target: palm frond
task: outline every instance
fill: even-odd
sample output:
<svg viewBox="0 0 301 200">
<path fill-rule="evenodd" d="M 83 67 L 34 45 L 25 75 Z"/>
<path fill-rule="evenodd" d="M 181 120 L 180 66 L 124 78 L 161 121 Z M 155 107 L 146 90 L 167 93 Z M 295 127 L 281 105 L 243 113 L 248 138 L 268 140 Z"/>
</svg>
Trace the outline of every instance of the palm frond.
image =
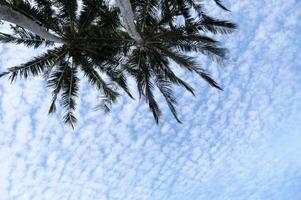
<svg viewBox="0 0 301 200">
<path fill-rule="evenodd" d="M 48 50 L 47 53 L 45 53 L 40 56 L 36 57 L 30 61 L 19 66 L 8 68 L 8 71 L 0 74 L 0 76 L 6 75 L 10 75 L 9 79 L 10 79 L 12 83 L 18 77 L 24 78 L 28 78 L 30 76 L 37 76 L 44 72 L 46 69 L 50 67 L 66 54 L 65 47 L 60 47 L 62 48 L 57 48 L 52 50 Z"/>
<path fill-rule="evenodd" d="M 159 123 L 159 120 L 162 114 L 162 113 L 155 99 L 152 91 L 153 89 L 153 85 L 150 80 L 149 80 L 147 76 L 145 76 L 145 85 L 144 83 L 145 89 L 145 96 L 147 101 L 149 105 L 149 107 L 152 112 L 154 117 L 157 124 Z"/>
<path fill-rule="evenodd" d="M 146 102 L 148 103 L 149 107 L 152 112 L 155 119 L 156 123 L 159 123 L 159 120 L 162 114 L 162 113 L 154 97 L 153 92 L 154 87 L 152 82 L 151 80 L 151 76 L 153 68 L 151 66 L 153 63 L 149 58 L 147 53 L 139 50 L 136 50 L 131 56 L 128 63 L 128 67 L 127 69 L 130 74 L 135 78 L 137 84 L 137 88 L 139 93 L 139 97 L 145 97 Z"/>
<path fill-rule="evenodd" d="M 195 27 L 202 31 L 208 31 L 214 34 L 218 34 L 216 33 L 223 34 L 228 34 L 232 33 L 237 29 L 237 25 L 227 20 L 224 20 L 216 19 L 207 15 L 203 14 L 201 19 L 197 22 L 196 21 Z"/>
<path fill-rule="evenodd" d="M 207 82 L 213 87 L 218 88 L 216 89 L 222 90 L 220 86 L 202 69 L 197 66 L 197 64 L 191 57 L 182 55 L 179 54 L 174 51 L 167 49 L 161 48 L 162 52 L 163 53 L 178 64 L 180 66 L 190 71 L 196 72 L 199 75 Z"/>
<path fill-rule="evenodd" d="M 173 94 L 173 92 L 171 88 L 171 83 L 163 78 L 162 76 L 158 76 L 156 82 L 156 84 L 160 91 L 163 95 L 167 103 L 169 108 L 177 122 L 181 123 L 177 115 L 177 110 L 176 112 L 175 105 L 177 104 L 176 99 Z"/>
<path fill-rule="evenodd" d="M 158 0 L 137 0 L 134 5 L 137 24 L 137 25 L 142 33 L 146 27 L 147 26 L 151 26 L 155 25 L 158 15 L 157 17 L 159 3 Z"/>
<path fill-rule="evenodd" d="M 50 16 L 54 15 L 54 10 L 53 10 L 51 1 L 47 0 L 34 0 L 34 1 L 37 5 L 38 8 L 45 14 L 46 14 L 47 17 L 51 17 Z"/>
<path fill-rule="evenodd" d="M 5 43 L 23 44 L 24 45 L 28 47 L 32 47 L 37 48 L 43 45 L 46 47 L 53 46 L 54 44 L 54 42 L 46 40 L 37 35 L 30 32 L 20 27 L 15 27 L 12 29 L 18 29 L 18 33 L 14 35 L 12 35 L 0 32 L 0 42 Z"/>
<path fill-rule="evenodd" d="M 67 24 L 73 28 L 75 20 L 76 20 L 76 13 L 78 5 L 77 2 L 78 4 L 77 0 L 57 0 L 57 2 L 59 6 L 59 11 L 58 16 L 64 20 L 66 24 L 67 26 Z"/>
<path fill-rule="evenodd" d="M 209 74 L 205 72 L 202 68 L 196 66 L 192 66 L 192 69 L 200 76 L 210 85 L 215 88 L 220 89 L 218 90 L 223 90 L 218 84 L 218 83 L 211 78 Z"/>
<path fill-rule="evenodd" d="M 102 78 L 99 74 L 94 68 L 92 64 L 87 60 L 83 59 L 81 59 L 77 61 L 81 65 L 81 69 L 84 73 L 84 74 L 93 87 L 94 86 L 109 99 L 113 102 L 116 102 L 117 98 L 119 95 L 119 93 L 113 90 Z"/>
<path fill-rule="evenodd" d="M 221 8 L 226 11 L 230 12 L 230 10 L 225 7 L 222 3 L 221 0 L 214 0 L 215 3 Z"/>
<path fill-rule="evenodd" d="M 79 29 L 79 33 L 80 32 L 83 30 L 93 22 L 97 16 L 95 10 L 92 6 L 92 2 L 95 3 L 94 1 L 88 0 L 83 0 L 82 3 L 82 7 L 83 7 L 81 11 L 77 21 Z M 94 7 L 96 6 L 94 3 Z"/>
<path fill-rule="evenodd" d="M 134 99 L 134 98 L 131 93 L 128 87 L 127 82 L 125 75 L 121 72 L 117 70 L 116 71 L 110 70 L 109 70 L 106 72 L 107 74 L 110 78 L 110 79 L 124 90 L 130 98 Z"/>
<path fill-rule="evenodd" d="M 65 109 L 64 120 L 64 122 L 68 124 L 73 128 L 77 120 L 74 114 L 75 109 L 76 107 L 76 103 L 75 99 L 78 95 L 79 86 L 78 88 L 78 86 L 79 80 L 76 74 L 77 74 L 77 70 L 76 68 L 72 66 L 68 66 L 66 69 L 66 77 L 64 77 L 62 85 L 62 92 L 61 96 L 62 100 L 62 104 Z"/>
<path fill-rule="evenodd" d="M 170 69 L 169 65 L 163 65 L 165 66 L 161 66 L 161 71 L 158 72 L 159 75 L 164 77 L 164 78 L 177 85 L 183 87 L 188 91 L 195 97 L 194 88 L 180 78 Z"/>
<path fill-rule="evenodd" d="M 52 99 L 49 111 L 48 113 L 51 114 L 55 112 L 56 110 L 56 101 L 59 93 L 60 93 L 64 79 L 67 77 L 67 69 L 69 66 L 67 62 L 65 61 L 63 61 L 52 71 L 47 81 L 47 87 L 52 88 Z"/>
</svg>

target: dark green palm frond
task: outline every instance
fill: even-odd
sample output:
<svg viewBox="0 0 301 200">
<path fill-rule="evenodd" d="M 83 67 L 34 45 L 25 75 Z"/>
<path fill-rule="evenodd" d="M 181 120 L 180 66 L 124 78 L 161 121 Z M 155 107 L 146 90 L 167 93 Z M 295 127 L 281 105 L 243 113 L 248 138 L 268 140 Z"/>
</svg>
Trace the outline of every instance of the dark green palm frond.
<svg viewBox="0 0 301 200">
<path fill-rule="evenodd" d="M 198 67 L 196 62 L 191 57 L 179 54 L 176 52 L 169 49 L 163 48 L 161 48 L 162 53 L 169 57 L 169 58 L 175 62 L 180 66 L 190 71 L 196 72 L 199 75 L 207 82 L 213 87 L 218 88 L 216 89 L 222 90 L 220 86 L 202 69 Z"/>
<path fill-rule="evenodd" d="M 191 25 L 195 20 L 195 16 L 191 15 L 191 6 L 186 3 L 185 6 L 181 7 L 183 6 L 180 7 L 181 13 L 184 18 L 185 26 L 188 28 L 186 29 L 188 33 L 190 33 L 194 32 L 193 26 Z"/>
<path fill-rule="evenodd" d="M 216 89 L 222 90 L 222 88 L 206 73 L 203 69 L 198 67 L 196 62 L 191 58 L 190 57 L 178 54 L 175 52 L 169 51 L 169 52 L 165 50 L 164 53 L 167 53 L 168 56 L 180 66 L 190 71 L 192 71 L 198 74 L 199 75 L 208 83 L 213 87 L 218 88 Z"/>
<path fill-rule="evenodd" d="M 120 54 L 120 49 L 119 52 L 117 48 L 115 49 L 105 47 L 96 50 L 88 49 L 84 49 L 88 52 L 85 55 L 87 60 L 88 59 L 91 60 L 95 67 L 96 68 L 102 72 L 105 73 L 113 71 L 116 71 L 118 66 L 123 62 L 119 54 Z"/>
<path fill-rule="evenodd" d="M 142 33 L 143 32 L 146 26 L 154 26 L 157 21 L 159 8 L 159 4 L 158 0 L 137 0 L 134 5 L 135 9 L 135 13 L 137 24 L 137 25 Z"/>
<path fill-rule="evenodd" d="M 183 17 L 185 22 L 185 26 L 188 33 L 195 32 L 196 29 L 202 31 L 207 31 L 211 32 L 215 34 L 217 33 L 226 34 L 232 33 L 236 28 L 235 24 L 229 21 L 225 20 L 219 20 L 209 16 L 205 13 L 204 6 L 200 2 L 193 0 L 180 0 L 172 2 L 165 1 L 161 4 L 162 16 L 161 14 L 162 20 L 169 20 L 169 27 L 172 29 L 178 25 L 174 19 L 179 19 L 179 15 Z M 214 0 L 217 5 L 224 10 L 229 11 L 221 2 L 220 0 Z M 199 25 L 196 24 L 196 21 L 200 21 Z M 194 12 L 198 14 L 198 16 L 195 16 Z"/>
<path fill-rule="evenodd" d="M 154 46 L 157 46 L 161 51 L 165 51 L 166 56 L 168 53 L 171 57 L 175 54 L 180 54 L 175 51 L 182 51 L 183 53 L 192 52 L 199 52 L 207 56 L 213 60 L 219 62 L 221 62 L 227 58 L 227 49 L 223 48 L 220 47 L 218 42 L 208 37 L 202 35 L 192 34 L 183 34 L 171 33 L 169 34 L 165 33 L 160 36 L 159 41 L 164 44 L 162 46 L 158 43 L 154 43 Z M 171 50 L 174 49 L 176 50 Z"/>
<path fill-rule="evenodd" d="M 116 55 L 121 52 L 125 48 L 127 49 L 134 44 L 134 40 L 129 37 L 124 31 L 118 30 L 118 33 L 113 27 L 100 27 L 97 25 L 90 25 L 84 29 L 81 29 L 81 32 L 75 34 L 75 38 L 74 36 L 67 38 L 68 42 L 72 43 L 82 49 L 90 52 L 94 52 L 95 57 L 105 57 L 103 55 L 113 54 L 107 57 L 117 56 Z"/>
<path fill-rule="evenodd" d="M 202 2 L 198 1 L 199 2 L 195 2 L 195 0 L 186 0 L 188 5 L 190 6 L 190 8 L 194 10 L 199 16 L 203 14 L 204 12 L 204 4 L 203 6 Z"/>
<path fill-rule="evenodd" d="M 134 78 L 136 80 L 138 92 L 139 92 L 139 97 L 145 97 L 146 102 L 148 103 L 149 107 L 152 112 L 155 119 L 156 123 L 159 123 L 159 120 L 162 114 L 162 113 L 155 99 L 152 91 L 154 90 L 153 84 L 151 81 L 153 70 L 152 64 L 154 64 L 153 60 L 149 59 L 149 54 L 143 51 L 139 50 L 135 50 L 129 59 L 129 61 L 127 64 L 127 70 Z"/>
<path fill-rule="evenodd" d="M 8 43 L 23 44 L 28 47 L 32 47 L 37 48 L 43 45 L 46 47 L 53 46 L 54 44 L 54 42 L 46 40 L 35 34 L 29 31 L 28 31 L 21 27 L 16 25 L 11 25 L 11 29 L 13 30 L 14 34 L 15 35 L 4 34 L 6 33 L 0 33 L 1 37 L 0 42 Z"/>
<path fill-rule="evenodd" d="M 192 66 L 193 70 L 206 81 L 213 87 L 219 89 L 219 90 L 223 90 L 214 79 L 211 78 L 209 74 L 204 71 L 205 70 L 196 66 Z"/>
<path fill-rule="evenodd" d="M 78 95 L 79 85 L 78 87 L 79 81 L 79 80 L 76 74 L 77 74 L 77 69 L 73 66 L 69 66 L 69 64 L 66 68 L 66 75 L 63 80 L 62 87 L 62 92 L 61 96 L 62 104 L 65 109 L 64 120 L 64 122 L 68 124 L 73 128 L 77 120 L 75 116 L 74 117 L 74 112 L 76 107 L 76 103 L 75 99 Z"/>
<path fill-rule="evenodd" d="M 169 26 L 172 30 L 175 27 L 179 25 L 179 21 L 182 21 L 181 16 L 184 20 L 184 24 L 187 28 L 186 29 L 189 33 L 194 31 L 194 26 L 191 26 L 198 17 L 195 15 L 201 16 L 204 12 L 202 4 L 196 2 L 192 0 L 178 0 L 176 1 L 172 1 L 161 4 L 164 6 L 162 8 L 164 15 L 161 16 L 171 18 L 167 15 L 172 15 L 175 20 L 173 21 L 169 21 Z M 174 12 L 170 12 L 169 10 L 174 10 Z"/>
<path fill-rule="evenodd" d="M 34 1 L 37 5 L 38 8 L 45 14 L 46 14 L 47 17 L 49 17 L 53 15 L 54 15 L 54 10 L 52 9 L 52 5 L 51 1 L 47 0 L 34 0 Z"/>
<path fill-rule="evenodd" d="M 213 57 L 211 58 L 216 58 L 216 60 L 220 59 L 224 59 L 226 55 L 226 50 L 223 48 L 219 48 L 219 43 L 211 38 L 208 37 L 203 35 L 195 34 L 177 33 L 177 29 L 173 30 L 175 31 L 169 31 L 161 34 L 157 34 L 160 36 L 159 37 L 158 39 L 155 33 L 154 38 L 159 41 L 157 42 L 153 42 L 155 46 L 161 46 L 165 45 L 167 47 L 171 49 L 175 49 L 181 51 L 185 53 L 190 52 L 200 52 L 206 55 L 209 55 Z"/>
<path fill-rule="evenodd" d="M 214 0 L 215 3 L 221 8 L 226 11 L 231 11 L 225 7 L 222 3 L 221 0 Z"/>
<path fill-rule="evenodd" d="M 176 75 L 172 73 L 172 76 L 171 74 L 167 74 L 168 77 L 167 78 L 173 83 L 183 87 L 188 91 L 194 96 L 195 96 L 194 90 L 195 89 L 191 87 L 193 86 L 191 86 L 180 78 L 176 76 Z"/>
<path fill-rule="evenodd" d="M 126 64 L 127 67 L 126 68 L 127 72 L 132 76 L 133 76 L 136 81 L 137 85 L 137 89 L 139 93 L 139 98 L 140 98 L 145 95 L 144 88 L 145 83 L 144 78 L 144 73 L 142 70 L 142 65 L 145 65 L 144 61 L 143 63 L 143 58 L 141 55 L 140 51 L 136 50 L 129 56 L 128 62 Z"/>
<path fill-rule="evenodd" d="M 112 81 L 113 82 L 115 83 L 125 91 L 130 98 L 134 99 L 134 98 L 130 92 L 129 87 L 128 89 L 127 81 L 125 76 L 121 71 L 115 70 L 116 71 L 111 70 L 107 70 L 107 72 L 106 72 L 108 76 L 109 76 Z"/>
<path fill-rule="evenodd" d="M 10 80 L 13 82 L 18 76 L 22 78 L 26 78 L 29 76 L 37 76 L 44 72 L 47 68 L 51 67 L 56 63 L 58 59 L 62 58 L 66 53 L 65 48 L 61 47 L 62 48 L 57 48 L 52 50 L 48 50 L 47 53 L 45 53 L 40 56 L 36 57 L 30 61 L 19 66 L 8 68 L 8 71 L 1 74 L 0 75 L 1 76 L 10 74 Z"/>
<path fill-rule="evenodd" d="M 156 123 L 159 123 L 159 120 L 162 114 L 162 113 L 156 101 L 152 92 L 153 88 L 153 84 L 149 81 L 151 80 L 146 79 L 145 82 L 145 96 L 151 110 L 155 119 Z"/>
<path fill-rule="evenodd" d="M 58 4 L 59 8 L 58 17 L 59 17 L 64 20 L 66 24 L 67 24 L 73 28 L 74 24 L 72 23 L 74 23 L 76 19 L 76 15 L 77 7 L 78 7 L 77 0 L 56 0 Z"/>
<path fill-rule="evenodd" d="M 100 1 L 96 0 L 96 2 L 93 7 L 93 4 L 92 6 L 97 14 L 99 20 L 97 21 L 97 25 L 102 28 L 107 28 L 116 30 L 118 29 L 120 25 L 119 16 L 119 12 L 117 9 L 117 8 L 111 6 L 105 1 Z"/>
<path fill-rule="evenodd" d="M 161 46 L 158 45 L 158 48 L 161 53 L 176 63 L 180 66 L 185 68 L 189 70 L 189 71 L 193 71 L 192 70 L 190 67 L 191 66 L 196 65 L 196 63 L 193 58 L 190 57 L 185 55 L 180 54 L 177 52 L 168 48 Z"/>
<path fill-rule="evenodd" d="M 80 64 L 85 65 L 83 64 L 92 66 L 96 69 L 105 74 L 110 78 L 112 82 L 116 84 L 127 93 L 129 97 L 133 99 L 133 97 L 128 88 L 125 74 L 124 73 L 126 70 L 123 65 L 122 63 L 124 62 L 122 58 L 118 53 L 120 51 L 115 51 L 119 49 L 112 50 L 114 49 L 108 47 L 104 47 L 98 52 L 99 51 L 94 51 L 90 52 L 88 49 L 89 53 L 85 55 L 88 57 L 90 61 L 84 61 Z M 119 67 L 122 66 L 124 67 Z"/>
<path fill-rule="evenodd" d="M 227 20 L 224 20 L 216 19 L 205 14 L 204 14 L 202 15 L 201 15 L 200 19 L 194 21 L 189 24 L 177 26 L 174 26 L 172 30 L 167 30 L 161 31 L 160 32 L 162 35 L 167 34 L 165 35 L 171 34 L 171 31 L 175 31 L 175 34 L 200 34 L 200 31 L 205 32 L 210 32 L 214 34 L 229 34 L 233 32 L 237 29 L 237 25 Z M 163 24 L 164 24 L 164 19 L 161 19 Z"/>
<path fill-rule="evenodd" d="M 41 22 L 40 23 L 45 19 L 40 10 L 39 10 L 35 7 L 32 6 L 28 1 L 24 0 L 10 0 L 6 2 L 8 2 L 8 6 L 9 6 L 13 9 L 32 19 L 37 22 Z"/>
<path fill-rule="evenodd" d="M 80 32 L 90 25 L 95 19 L 97 17 L 97 13 L 95 11 L 95 6 L 97 6 L 93 3 L 97 3 L 96 2 L 89 0 L 83 0 L 82 5 L 83 8 L 82 9 L 80 13 L 77 21 L 78 25 L 77 25 L 79 28 L 79 32 Z"/>
<path fill-rule="evenodd" d="M 125 62 L 118 52 L 114 52 L 116 49 L 113 51 L 111 48 L 105 47 L 98 53 L 96 52 L 92 52 L 92 54 L 87 54 L 87 56 L 92 61 L 90 62 L 94 64 L 94 68 L 107 75 L 111 80 L 114 83 L 124 90 L 130 98 L 134 99 L 127 85 L 127 81 L 126 77 L 124 73 L 125 72 L 127 71 L 126 66 L 126 65 L 122 64 Z"/>
<path fill-rule="evenodd" d="M 11 72 L 8 71 L 0 73 L 0 78 L 1 78 L 5 76 L 11 74 L 9 73 Z"/>
<path fill-rule="evenodd" d="M 7 34 L 3 33 L 0 33 L 0 42 L 5 43 L 23 44 L 28 47 L 32 47 L 37 48 L 41 46 L 42 45 L 48 46 L 52 46 L 54 43 L 50 41 L 46 41 L 38 36 L 36 36 L 31 34 L 27 36 L 29 37 L 24 38 L 24 37 L 22 38 Z"/>
<path fill-rule="evenodd" d="M 169 108 L 177 122 L 181 123 L 177 115 L 177 110 L 176 112 L 175 106 L 177 103 L 176 98 L 174 96 L 173 92 L 171 88 L 171 83 L 165 79 L 161 76 L 158 76 L 156 82 L 156 84 L 158 88 L 163 95 L 167 103 Z"/>
<path fill-rule="evenodd" d="M 199 34 L 200 33 L 193 33 L 187 34 L 186 31 L 180 27 L 173 30 L 163 32 L 165 33 L 154 34 L 152 38 L 157 38 L 162 40 L 163 42 L 168 41 L 184 41 L 191 42 L 191 41 L 195 42 L 199 42 L 205 44 L 215 45 L 219 44 L 217 41 L 207 36 Z"/>
<path fill-rule="evenodd" d="M 202 31 L 208 31 L 214 34 L 218 34 L 216 33 L 223 34 L 228 34 L 232 33 L 237 29 L 237 25 L 227 20 L 222 20 L 216 19 L 207 15 L 203 14 L 201 19 L 193 25 L 196 27 L 196 28 Z"/>
<path fill-rule="evenodd" d="M 167 65 L 162 65 L 160 66 L 161 68 L 158 74 L 161 74 L 162 77 L 162 74 L 164 78 L 168 80 L 174 84 L 178 85 L 183 87 L 188 91 L 194 96 L 195 96 L 194 89 L 187 83 L 180 78 L 170 69 L 169 64 Z"/>
<path fill-rule="evenodd" d="M 91 63 L 83 58 L 83 59 L 78 60 L 75 62 L 78 62 L 80 64 L 81 68 L 91 85 L 94 86 L 109 99 L 113 102 L 116 102 L 117 98 L 119 95 L 119 93 L 113 90 L 102 78 L 97 71 L 96 71 Z"/>
<path fill-rule="evenodd" d="M 222 48 L 209 45 L 204 45 L 200 47 L 199 50 L 201 53 L 207 56 L 213 60 L 219 63 L 224 63 L 222 62 L 226 59 L 227 53 L 228 52 L 226 48 Z"/>
<path fill-rule="evenodd" d="M 79 80 L 76 74 L 77 74 L 77 69 L 73 67 L 71 67 L 69 62 L 65 61 L 62 61 L 51 74 L 47 82 L 48 82 L 48 87 L 53 89 L 52 94 L 52 100 L 51 105 L 49 110 L 49 114 L 50 114 L 56 111 L 56 101 L 59 94 L 61 91 L 61 103 L 63 106 L 65 110 L 64 118 L 64 122 L 68 124 L 73 128 L 77 120 L 73 113 L 75 110 L 76 105 L 75 98 L 76 98 L 78 94 L 79 86 L 78 87 Z"/>
<path fill-rule="evenodd" d="M 47 81 L 47 87 L 51 88 L 53 89 L 52 94 L 52 99 L 49 111 L 49 114 L 54 113 L 56 110 L 56 103 L 57 97 L 61 90 L 64 79 L 67 77 L 67 68 L 70 66 L 65 62 L 67 61 L 63 61 L 57 66 L 56 66 L 54 70 L 49 73 L 51 73 Z"/>
<path fill-rule="evenodd" d="M 162 113 L 155 99 L 152 91 L 154 90 L 153 85 L 150 79 L 149 80 L 149 75 L 147 71 L 147 69 L 143 69 L 144 71 L 144 76 L 142 82 L 143 82 L 141 86 L 142 88 L 143 86 L 146 101 L 148 102 L 150 110 L 151 110 L 155 119 L 156 123 L 159 123 L 159 120 L 162 114 Z"/>
<path fill-rule="evenodd" d="M 201 42 L 202 43 L 195 42 L 193 41 L 189 43 L 181 41 L 176 42 L 176 39 L 174 43 L 173 41 L 173 45 L 168 45 L 168 47 L 167 47 L 156 45 L 165 55 L 179 63 L 181 62 L 193 62 L 192 59 L 187 56 L 182 55 L 176 51 L 177 50 L 179 49 L 185 52 L 186 51 L 200 52 L 213 60 L 219 62 L 217 63 L 223 62 L 223 60 L 227 58 L 227 49 L 216 46 L 218 45 L 212 44 L 208 44 Z M 174 48 L 175 46 L 176 50 L 171 50 L 173 46 Z M 185 65 L 185 63 L 180 64 L 183 65 L 181 64 Z M 182 59 L 178 58 L 182 57 Z"/>
<path fill-rule="evenodd" d="M 192 34 L 188 35 L 178 35 L 174 34 L 173 36 L 167 37 L 161 36 L 160 40 L 163 45 L 161 45 L 158 43 L 154 43 L 154 46 L 158 47 L 161 51 L 165 51 L 166 56 L 168 53 L 171 57 L 175 54 L 180 54 L 176 51 L 182 51 L 183 53 L 192 52 L 199 52 L 207 56 L 213 60 L 218 62 L 222 62 L 223 60 L 227 58 L 227 49 L 219 47 L 220 44 L 216 41 L 208 37 L 200 35 L 196 35 Z M 171 50 L 174 49 L 176 50 Z"/>
<path fill-rule="evenodd" d="M 181 14 L 184 17 L 185 21 L 191 21 L 192 16 L 191 18 L 191 16 L 189 4 L 188 6 L 187 3 L 185 0 L 177 0 L 179 1 L 174 1 L 173 4 Z"/>
<path fill-rule="evenodd" d="M 156 25 L 152 27 L 152 31 L 150 31 L 151 33 L 155 30 L 160 26 L 164 24 L 168 24 L 169 28 L 172 29 L 174 28 L 173 22 L 174 24 L 174 19 L 179 16 L 177 9 L 176 11 L 176 7 L 174 7 L 170 1 L 163 1 L 161 4 L 161 18 L 157 23 Z"/>
</svg>

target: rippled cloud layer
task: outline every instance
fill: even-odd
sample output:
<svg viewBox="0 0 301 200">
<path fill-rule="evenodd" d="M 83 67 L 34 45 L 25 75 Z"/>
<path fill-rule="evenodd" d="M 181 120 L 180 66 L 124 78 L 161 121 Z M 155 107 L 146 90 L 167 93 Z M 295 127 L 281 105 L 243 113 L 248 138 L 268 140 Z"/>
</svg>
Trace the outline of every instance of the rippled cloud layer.
<svg viewBox="0 0 301 200">
<path fill-rule="evenodd" d="M 127 98 L 122 98 L 109 115 L 93 111 L 97 94 L 83 82 L 81 96 L 78 102 L 79 123 L 75 132 L 62 124 L 60 112 L 50 117 L 46 115 L 50 102 L 50 96 L 42 79 L 20 80 L 11 85 L 5 79 L 0 81 L 0 199 L 52 199 L 151 200 L 255 200 L 297 200 L 301 199 L 301 42 L 300 38 L 301 26 L 301 2 L 297 0 L 241 0 L 231 4 L 232 13 L 227 15 L 239 24 L 239 30 L 228 38 L 225 44 L 231 51 L 232 60 L 223 67 L 204 61 L 205 66 L 225 89 L 222 93 L 208 87 L 204 82 L 189 74 L 184 74 L 197 89 L 197 98 L 178 90 L 179 111 L 183 124 L 177 124 L 170 114 L 162 99 L 160 103 L 166 113 L 160 125 L 156 125 L 144 102 L 132 101 Z M 16 46 L 0 45 L 0 68 L 2 72 L 6 68 L 22 62 L 39 52 Z"/>
</svg>

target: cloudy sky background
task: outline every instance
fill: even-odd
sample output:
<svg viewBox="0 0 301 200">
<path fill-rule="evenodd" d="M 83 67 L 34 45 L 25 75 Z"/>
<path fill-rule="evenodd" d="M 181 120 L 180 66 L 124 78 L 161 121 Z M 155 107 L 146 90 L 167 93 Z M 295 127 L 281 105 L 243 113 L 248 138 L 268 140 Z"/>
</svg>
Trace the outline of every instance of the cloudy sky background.
<svg viewBox="0 0 301 200">
<path fill-rule="evenodd" d="M 156 125 L 145 103 L 122 98 L 109 115 L 93 110 L 98 95 L 83 80 L 78 109 L 79 122 L 74 132 L 63 124 L 59 112 L 49 118 L 47 113 L 50 102 L 50 96 L 43 79 L 18 80 L 15 84 L 9 84 L 5 78 L 0 80 L 0 200 L 13 199 L 34 199 L 59 200 L 63 199 L 132 200 L 282 200 L 301 200 L 301 42 L 300 38 L 301 26 L 301 0 L 241 0 L 226 4 L 231 8 L 232 13 L 223 15 L 238 23 L 240 29 L 225 40 L 224 45 L 231 50 L 231 60 L 223 66 L 219 66 L 200 57 L 203 64 L 223 87 L 225 92 L 220 92 L 210 88 L 196 76 L 185 73 L 181 73 L 196 89 L 196 98 L 178 88 L 177 95 L 179 102 L 178 108 L 183 124 L 176 124 L 161 97 L 160 104 L 165 114 L 160 125 Z M 0 70 L 19 64 L 42 51 L 0 44 Z M 220 10 L 214 9 L 212 15 L 221 15 Z"/>
</svg>

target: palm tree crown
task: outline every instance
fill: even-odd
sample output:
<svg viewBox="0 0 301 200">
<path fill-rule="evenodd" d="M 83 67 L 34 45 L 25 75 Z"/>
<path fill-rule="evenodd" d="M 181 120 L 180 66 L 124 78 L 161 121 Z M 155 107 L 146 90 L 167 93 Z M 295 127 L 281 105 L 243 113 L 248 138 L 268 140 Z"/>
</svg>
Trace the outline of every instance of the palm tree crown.
<svg viewBox="0 0 301 200">
<path fill-rule="evenodd" d="M 104 97 L 102 104 L 104 109 L 109 110 L 109 105 L 115 102 L 120 94 L 118 88 L 123 89 L 129 96 L 133 98 L 128 88 L 126 78 L 134 77 L 141 98 L 145 98 L 158 124 L 161 112 L 153 94 L 155 87 L 162 93 L 175 119 L 180 122 L 175 108 L 176 99 L 173 94 L 172 85 L 179 85 L 194 94 L 193 88 L 174 73 L 171 65 L 171 61 L 183 68 L 198 74 L 213 87 L 221 89 L 219 85 L 199 66 L 194 57 L 189 57 L 187 53 L 194 52 L 204 54 L 217 61 L 225 60 L 226 50 L 220 46 L 219 42 L 207 36 L 206 32 L 225 34 L 230 33 L 237 27 L 229 21 L 214 19 L 205 13 L 202 6 L 190 0 L 173 1 L 155 0 L 135 0 L 131 1 L 135 17 L 135 25 L 143 41 L 137 43 L 129 34 L 120 21 L 118 9 L 111 7 L 103 0 L 83 0 L 80 11 L 77 0 L 56 0 L 55 2 L 46 0 L 34 0 L 32 4 L 24 0 L 6 0 L 5 5 L 18 12 L 23 14 L 62 39 L 63 43 L 56 45 L 53 41 L 47 40 L 17 25 L 11 25 L 14 34 L 0 33 L 0 42 L 21 44 L 36 48 L 42 45 L 52 48 L 43 54 L 19 66 L 12 67 L 2 73 L 0 77 L 8 75 L 10 80 L 14 81 L 18 77 L 24 78 L 44 74 L 47 78 L 48 87 L 52 89 L 52 100 L 49 113 L 56 112 L 56 102 L 58 95 L 61 95 L 61 102 L 65 109 L 64 122 L 73 126 L 76 121 L 74 114 L 79 85 L 78 70 L 82 71 L 88 80 Z M 220 1 L 215 1 L 222 9 L 227 10 Z M 184 23 L 179 22 L 182 17 Z M 104 77 L 108 77 L 109 83 Z"/>
</svg>

